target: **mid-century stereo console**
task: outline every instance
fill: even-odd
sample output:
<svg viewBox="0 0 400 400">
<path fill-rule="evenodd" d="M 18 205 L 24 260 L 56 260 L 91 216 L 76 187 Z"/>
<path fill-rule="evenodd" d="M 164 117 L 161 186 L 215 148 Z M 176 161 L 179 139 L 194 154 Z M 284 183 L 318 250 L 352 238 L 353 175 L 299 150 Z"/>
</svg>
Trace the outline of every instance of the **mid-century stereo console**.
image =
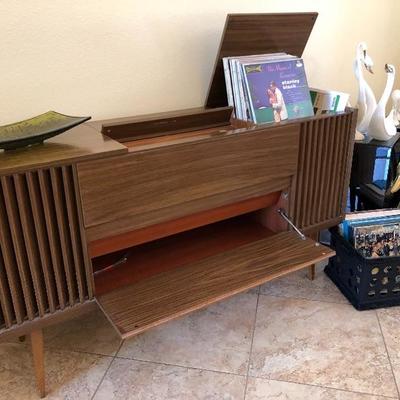
<svg viewBox="0 0 400 400">
<path fill-rule="evenodd" d="M 320 230 L 337 224 L 343 217 L 351 163 L 356 113 L 352 108 L 338 114 L 313 117 L 276 124 L 256 125 L 232 118 L 232 110 L 227 104 L 221 57 L 282 51 L 301 56 L 317 16 L 313 13 L 290 14 L 245 14 L 228 16 L 205 108 L 86 123 L 38 146 L 0 153 L 0 337 L 31 335 L 36 376 L 40 393 L 44 396 L 43 340 L 42 331 L 44 327 L 99 306 L 123 339 L 293 271 L 310 266 L 333 255 L 331 250 L 315 241 Z M 308 237 L 303 237 L 286 222 L 286 217 Z"/>
</svg>

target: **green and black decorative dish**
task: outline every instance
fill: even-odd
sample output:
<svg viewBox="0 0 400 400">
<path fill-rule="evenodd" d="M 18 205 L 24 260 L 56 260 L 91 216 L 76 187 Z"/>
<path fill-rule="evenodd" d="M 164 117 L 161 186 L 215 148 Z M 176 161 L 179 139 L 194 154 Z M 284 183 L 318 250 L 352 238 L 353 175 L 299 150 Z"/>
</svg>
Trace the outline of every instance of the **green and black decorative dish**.
<svg viewBox="0 0 400 400">
<path fill-rule="evenodd" d="M 50 111 L 32 118 L 21 121 L 16 123 L 0 126 L 0 149 L 11 150 L 32 145 L 41 143 L 45 140 L 60 134 L 90 119 L 92 117 L 79 117 L 69 116 L 52 111 Z"/>
</svg>

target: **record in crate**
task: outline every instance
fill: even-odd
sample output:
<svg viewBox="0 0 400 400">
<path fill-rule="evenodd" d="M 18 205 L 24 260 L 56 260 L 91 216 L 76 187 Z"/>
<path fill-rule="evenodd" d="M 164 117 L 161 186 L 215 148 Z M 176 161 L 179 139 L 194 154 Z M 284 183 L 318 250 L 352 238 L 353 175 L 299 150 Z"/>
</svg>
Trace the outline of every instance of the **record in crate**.
<svg viewBox="0 0 400 400">
<path fill-rule="evenodd" d="M 386 225 L 374 225 L 358 227 L 354 227 L 353 236 L 355 249 L 359 251 L 365 258 L 374 258 L 394 256 L 400 255 L 400 224 L 390 224 Z"/>
</svg>

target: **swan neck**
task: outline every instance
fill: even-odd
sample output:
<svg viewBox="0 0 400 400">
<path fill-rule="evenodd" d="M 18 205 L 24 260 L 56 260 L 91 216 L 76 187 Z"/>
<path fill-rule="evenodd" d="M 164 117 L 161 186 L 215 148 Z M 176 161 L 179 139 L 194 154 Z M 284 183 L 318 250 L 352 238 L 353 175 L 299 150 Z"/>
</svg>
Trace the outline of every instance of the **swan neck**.
<svg viewBox="0 0 400 400">
<path fill-rule="evenodd" d="M 364 81 L 362 67 L 360 59 L 357 53 L 357 57 L 355 61 L 355 73 L 356 77 L 360 82 L 363 81 Z"/>
<path fill-rule="evenodd" d="M 393 88 L 394 82 L 394 75 L 395 74 L 391 73 L 387 75 L 387 80 L 385 88 L 381 98 L 379 102 L 381 106 L 382 105 L 386 105 L 386 104 L 388 101 Z"/>
</svg>

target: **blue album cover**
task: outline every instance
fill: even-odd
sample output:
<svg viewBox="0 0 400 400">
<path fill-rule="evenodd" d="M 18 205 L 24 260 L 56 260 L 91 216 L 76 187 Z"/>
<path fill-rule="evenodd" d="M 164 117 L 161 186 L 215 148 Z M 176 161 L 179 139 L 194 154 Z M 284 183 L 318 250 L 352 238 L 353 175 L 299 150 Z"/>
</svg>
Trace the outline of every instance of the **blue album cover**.
<svg viewBox="0 0 400 400">
<path fill-rule="evenodd" d="M 242 67 L 246 85 L 249 96 L 249 105 L 251 109 L 251 113 L 255 118 L 255 123 L 272 122 L 278 122 L 291 119 L 313 116 L 314 114 L 303 61 L 302 59 L 291 59 L 280 61 L 272 61 L 261 63 L 243 64 Z"/>
</svg>

